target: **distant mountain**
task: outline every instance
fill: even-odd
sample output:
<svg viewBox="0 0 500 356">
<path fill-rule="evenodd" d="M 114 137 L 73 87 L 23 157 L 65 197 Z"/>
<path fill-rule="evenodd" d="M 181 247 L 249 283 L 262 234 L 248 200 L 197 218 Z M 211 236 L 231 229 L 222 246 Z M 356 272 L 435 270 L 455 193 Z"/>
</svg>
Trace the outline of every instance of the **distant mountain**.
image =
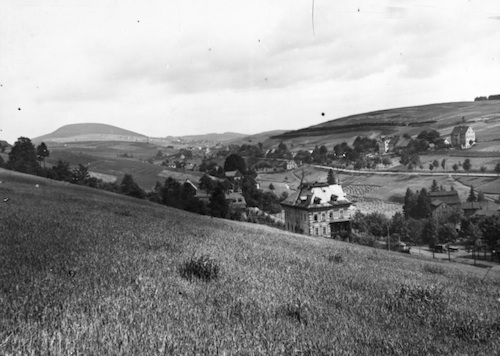
<svg viewBox="0 0 500 356">
<path fill-rule="evenodd" d="M 143 141 L 147 139 L 147 136 L 111 125 L 96 123 L 82 123 L 80 124 L 74 124 L 66 125 L 49 134 L 34 138 L 32 141 L 36 143 L 41 141 L 64 142 L 87 141 Z"/>
<path fill-rule="evenodd" d="M 248 136 L 249 135 L 239 133 L 229 132 L 223 133 L 212 133 L 200 135 L 194 135 L 180 136 L 175 138 L 185 141 L 206 142 L 216 142 L 225 143 L 237 139 Z"/>
</svg>

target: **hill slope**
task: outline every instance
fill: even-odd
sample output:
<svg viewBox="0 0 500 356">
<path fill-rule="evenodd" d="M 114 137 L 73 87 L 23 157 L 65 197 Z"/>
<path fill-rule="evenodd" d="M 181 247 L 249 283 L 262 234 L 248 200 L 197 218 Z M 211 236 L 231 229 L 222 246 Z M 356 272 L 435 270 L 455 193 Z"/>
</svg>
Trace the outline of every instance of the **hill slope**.
<svg viewBox="0 0 500 356">
<path fill-rule="evenodd" d="M 466 273 L 449 266 L 331 240 L 310 238 L 265 227 L 194 215 L 148 202 L 7 171 L 0 169 L 0 195 L 8 199 L 0 208 L 0 260 L 2 275 L 0 294 L 0 353 L 5 354 L 196 354 L 252 354 L 258 350 L 263 354 L 354 354 L 359 355 L 404 354 L 494 354 L 500 347 L 500 306 L 497 289 L 500 278 L 492 272 L 481 282 L 484 272 L 479 275 Z M 201 281 L 196 275 L 211 277 Z"/>
<path fill-rule="evenodd" d="M 66 125 L 49 134 L 34 138 L 33 141 L 37 143 L 42 141 L 63 142 L 86 141 L 132 141 L 145 140 L 147 136 L 114 126 L 100 123 L 81 123 L 79 124 L 74 124 Z"/>
<path fill-rule="evenodd" d="M 481 142 L 491 142 L 500 136 L 500 99 L 491 101 L 445 103 L 390 109 L 348 116 L 325 122 L 320 124 L 274 136 L 274 140 L 291 141 L 295 144 L 325 142 L 327 137 L 329 142 L 346 140 L 351 141 L 358 135 L 362 136 L 375 137 L 381 135 L 394 135 L 407 133 L 414 136 L 424 129 L 433 129 L 438 131 L 443 135 L 449 135 L 455 125 L 471 125 Z M 492 145 L 500 146 L 497 142 Z"/>
</svg>

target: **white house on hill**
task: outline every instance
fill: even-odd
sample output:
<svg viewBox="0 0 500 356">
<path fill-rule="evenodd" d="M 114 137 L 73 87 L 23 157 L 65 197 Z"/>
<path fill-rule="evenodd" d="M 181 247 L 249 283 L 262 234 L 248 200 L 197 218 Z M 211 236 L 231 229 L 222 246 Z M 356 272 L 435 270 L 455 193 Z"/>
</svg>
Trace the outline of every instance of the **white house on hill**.
<svg viewBox="0 0 500 356">
<path fill-rule="evenodd" d="M 473 130 L 470 126 L 456 126 L 451 133 L 451 142 L 453 146 L 458 147 L 465 149 L 472 147 L 476 140 L 475 132 Z"/>
</svg>

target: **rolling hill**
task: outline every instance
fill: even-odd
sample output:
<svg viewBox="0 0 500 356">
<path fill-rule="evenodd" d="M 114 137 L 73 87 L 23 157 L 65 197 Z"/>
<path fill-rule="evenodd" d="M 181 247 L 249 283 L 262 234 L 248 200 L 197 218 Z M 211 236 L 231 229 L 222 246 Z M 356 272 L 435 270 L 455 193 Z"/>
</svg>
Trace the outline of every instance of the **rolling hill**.
<svg viewBox="0 0 500 356">
<path fill-rule="evenodd" d="M 490 101 L 458 102 L 435 104 L 382 110 L 344 117 L 301 129 L 273 136 L 271 140 L 275 145 L 281 141 L 291 144 L 298 149 L 302 147 L 314 148 L 316 144 L 324 144 L 330 147 L 343 141 L 352 142 L 356 136 L 365 136 L 373 138 L 383 135 L 401 135 L 405 133 L 416 135 L 423 130 L 433 129 L 438 131 L 443 136 L 448 136 L 456 125 L 469 125 L 475 131 L 483 150 L 500 151 L 500 143 L 498 139 L 500 135 L 500 100 L 492 100 Z"/>
<path fill-rule="evenodd" d="M 81 354 L 111 355 L 196 354 L 211 355 L 230 354 L 303 355 L 381 355 L 496 354 L 500 347 L 498 272 L 462 265 L 449 264 L 332 240 L 307 237 L 263 226 L 195 215 L 146 201 L 0 169 L 0 196 L 4 199 L 0 211 L 0 264 L 2 275 L 0 294 L 0 354 L 45 354 L 58 355 Z"/>
<path fill-rule="evenodd" d="M 52 133 L 34 138 L 32 141 L 38 143 L 43 141 L 48 142 L 67 142 L 90 141 L 144 141 L 148 138 L 144 135 L 140 134 L 114 126 L 100 123 L 80 123 L 78 124 L 71 124 L 63 126 Z"/>
</svg>

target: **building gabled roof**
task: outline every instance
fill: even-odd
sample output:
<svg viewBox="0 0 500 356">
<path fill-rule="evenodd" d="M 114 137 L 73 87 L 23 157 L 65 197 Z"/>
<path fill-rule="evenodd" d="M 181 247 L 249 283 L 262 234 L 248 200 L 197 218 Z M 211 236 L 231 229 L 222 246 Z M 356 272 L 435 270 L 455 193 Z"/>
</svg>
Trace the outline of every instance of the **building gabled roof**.
<svg viewBox="0 0 500 356">
<path fill-rule="evenodd" d="M 243 175 L 239 170 L 235 170 L 233 171 L 226 171 L 225 173 L 225 177 L 229 178 L 242 177 L 243 177 Z"/>
<path fill-rule="evenodd" d="M 448 205 L 453 207 L 460 206 L 461 203 L 457 191 L 451 190 L 453 191 L 442 191 L 430 192 L 428 193 L 431 201 L 431 203 L 436 200 L 440 200 Z"/>
<path fill-rule="evenodd" d="M 465 134 L 470 127 L 471 126 L 457 126 L 452 130 L 451 135 L 460 134 L 458 135 Z"/>
<path fill-rule="evenodd" d="M 464 202 L 460 204 L 462 205 L 461 206 L 462 210 L 477 210 L 482 209 L 482 204 L 479 202 Z"/>
<path fill-rule="evenodd" d="M 408 146 L 410 144 L 411 140 L 411 138 L 408 138 L 402 137 L 396 144 L 395 146 L 400 148 L 404 148 Z"/>
<path fill-rule="evenodd" d="M 329 207 L 337 205 L 350 205 L 351 203 L 346 197 L 341 185 L 337 184 L 327 185 L 329 184 L 303 184 L 298 191 L 292 194 L 280 204 L 287 206 L 305 209 L 320 207 Z"/>
</svg>

